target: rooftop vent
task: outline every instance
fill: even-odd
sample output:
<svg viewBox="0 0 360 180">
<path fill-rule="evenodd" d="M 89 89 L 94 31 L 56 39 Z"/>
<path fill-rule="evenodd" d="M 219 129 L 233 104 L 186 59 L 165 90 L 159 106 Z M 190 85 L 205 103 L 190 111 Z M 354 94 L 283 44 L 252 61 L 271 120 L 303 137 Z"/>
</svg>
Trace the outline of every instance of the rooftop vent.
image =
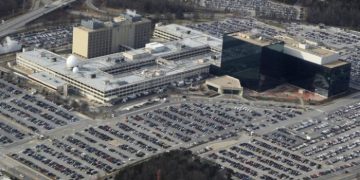
<svg viewBox="0 0 360 180">
<path fill-rule="evenodd" d="M 299 43 L 299 48 L 304 49 L 308 49 L 309 47 L 307 44 Z"/>
</svg>

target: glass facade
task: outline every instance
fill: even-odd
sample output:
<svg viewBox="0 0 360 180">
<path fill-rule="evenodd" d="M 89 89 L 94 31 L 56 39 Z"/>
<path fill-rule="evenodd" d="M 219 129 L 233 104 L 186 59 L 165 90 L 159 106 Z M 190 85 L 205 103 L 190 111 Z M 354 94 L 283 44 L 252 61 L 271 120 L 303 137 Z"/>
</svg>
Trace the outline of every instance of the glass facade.
<svg viewBox="0 0 360 180">
<path fill-rule="evenodd" d="M 290 83 L 303 88 L 310 91 L 315 92 L 321 95 L 328 97 L 333 96 L 346 91 L 349 89 L 351 64 L 347 63 L 334 67 L 329 67 L 325 65 L 320 65 L 316 64 L 291 56 L 284 54 L 284 58 L 282 60 L 284 66 L 283 68 L 283 75 L 287 80 Z"/>
<path fill-rule="evenodd" d="M 221 64 L 221 71 L 225 73 L 229 71 L 229 75 L 242 80 L 242 83 L 246 86 L 253 89 L 257 89 L 258 84 L 260 77 L 260 64 L 262 52 L 262 48 L 258 46 L 242 41 L 230 36 L 225 36 L 223 40 L 227 42 L 223 44 L 223 48 Z"/>
<path fill-rule="evenodd" d="M 217 75 L 229 75 L 233 77 L 238 78 L 243 86 L 258 91 L 263 91 L 272 88 L 280 83 L 284 82 L 281 76 L 280 70 L 276 69 L 281 65 L 279 60 L 281 59 L 283 48 L 283 43 L 281 42 L 273 44 L 266 46 L 261 46 L 244 41 L 242 41 L 237 38 L 230 36 L 225 35 L 223 41 L 223 48 L 221 64 L 221 68 L 218 69 L 214 67 L 212 68 L 212 72 Z M 272 68 L 267 68 L 272 65 Z"/>
<path fill-rule="evenodd" d="M 283 53 L 284 46 L 284 42 L 278 42 L 271 44 L 260 46 L 262 45 L 253 44 L 228 35 L 224 35 L 223 42 L 223 48 L 221 64 L 221 68 L 211 67 L 211 72 L 216 75 L 229 75 L 239 79 L 244 87 L 257 91 L 262 91 L 273 88 L 285 82 L 292 84 L 327 97 L 332 96 L 347 91 L 349 87 L 350 73 L 350 64 L 346 63 L 333 67 L 328 67 L 325 65 L 318 65 Z"/>
</svg>

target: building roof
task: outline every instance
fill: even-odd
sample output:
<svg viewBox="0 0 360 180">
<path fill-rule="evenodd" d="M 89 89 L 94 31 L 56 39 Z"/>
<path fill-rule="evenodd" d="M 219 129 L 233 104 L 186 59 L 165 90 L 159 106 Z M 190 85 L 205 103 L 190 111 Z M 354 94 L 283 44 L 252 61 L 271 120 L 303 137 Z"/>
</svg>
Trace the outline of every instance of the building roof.
<svg viewBox="0 0 360 180">
<path fill-rule="evenodd" d="M 297 40 L 290 37 L 284 36 L 279 36 L 275 37 L 282 41 L 284 41 L 285 45 L 290 47 L 295 48 L 300 51 L 308 52 L 308 53 L 321 57 L 329 57 L 334 55 L 338 53 L 337 52 L 329 49 L 327 49 L 318 45 L 315 45 L 307 43 L 309 41 L 305 41 L 305 43 L 301 43 L 303 42 Z"/>
<path fill-rule="evenodd" d="M 190 39 L 195 40 L 199 42 L 205 43 L 216 49 L 220 52 L 222 47 L 222 39 L 212 36 L 203 32 L 198 31 L 188 27 L 176 24 L 170 24 L 166 25 L 156 26 L 156 30 L 159 30 L 167 33 L 177 37 L 181 39 Z"/>
<path fill-rule="evenodd" d="M 230 33 L 227 35 L 244 41 L 260 46 L 267 46 L 272 44 L 275 43 L 279 42 L 279 40 L 272 38 L 261 36 L 261 35 L 250 32 L 237 32 L 233 33 Z"/>
<path fill-rule="evenodd" d="M 55 89 L 57 89 L 57 88 L 65 85 L 66 83 L 66 82 L 57 77 L 46 72 L 38 72 L 36 73 L 30 74 L 29 77 L 39 82 L 46 84 L 46 85 L 51 87 Z"/>
<path fill-rule="evenodd" d="M 143 22 L 150 22 L 150 20 L 142 17 L 141 15 L 137 14 L 136 15 L 136 11 L 127 11 L 127 12 L 117 17 L 113 18 L 113 20 L 111 21 L 103 21 L 96 19 L 87 20 L 83 20 L 81 21 L 81 25 L 77 27 L 74 27 L 88 32 L 91 32 L 98 31 L 114 27 L 119 26 L 123 24 L 130 24 L 134 23 L 135 24 Z"/>
<path fill-rule="evenodd" d="M 216 85 L 224 89 L 241 89 L 242 87 L 240 83 L 239 79 L 237 79 L 233 77 L 226 75 L 224 76 L 222 76 L 206 80 L 206 84 L 207 83 L 211 84 Z"/>
<path fill-rule="evenodd" d="M 74 27 L 74 29 L 78 29 L 83 31 L 90 32 L 88 33 L 102 30 L 106 29 L 103 27 L 104 28 L 93 29 L 82 26 L 76 26 L 78 27 Z"/>
<path fill-rule="evenodd" d="M 102 28 L 104 28 L 105 27 L 104 22 L 103 22 L 99 20 L 93 19 L 91 20 L 82 20 L 81 23 L 81 27 L 82 27 L 87 30 L 96 30 Z"/>
<path fill-rule="evenodd" d="M 334 68 L 348 64 L 350 64 L 350 63 L 345 61 L 339 60 L 335 61 L 334 61 L 330 63 L 323 65 L 326 67 L 330 68 Z"/>
<path fill-rule="evenodd" d="M 164 25 L 156 26 L 156 29 L 171 34 L 180 38 L 190 38 L 196 36 L 204 36 L 205 34 L 205 33 L 192 29 L 188 27 L 176 24 L 167 24 L 169 25 Z"/>
</svg>

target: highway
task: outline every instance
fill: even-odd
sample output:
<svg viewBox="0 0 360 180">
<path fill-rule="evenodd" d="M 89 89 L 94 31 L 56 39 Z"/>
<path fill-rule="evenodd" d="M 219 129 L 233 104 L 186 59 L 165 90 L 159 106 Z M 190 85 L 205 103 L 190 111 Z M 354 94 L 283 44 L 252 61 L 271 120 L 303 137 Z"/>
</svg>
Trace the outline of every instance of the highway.
<svg viewBox="0 0 360 180">
<path fill-rule="evenodd" d="M 27 13 L 7 21 L 3 24 L 0 25 L 0 38 L 16 32 L 18 29 L 24 26 L 28 23 L 44 15 L 56 10 L 57 9 L 65 6 L 76 1 L 77 0 L 59 0 L 54 2 L 43 7 L 41 7 L 35 10 L 33 10 Z"/>
</svg>

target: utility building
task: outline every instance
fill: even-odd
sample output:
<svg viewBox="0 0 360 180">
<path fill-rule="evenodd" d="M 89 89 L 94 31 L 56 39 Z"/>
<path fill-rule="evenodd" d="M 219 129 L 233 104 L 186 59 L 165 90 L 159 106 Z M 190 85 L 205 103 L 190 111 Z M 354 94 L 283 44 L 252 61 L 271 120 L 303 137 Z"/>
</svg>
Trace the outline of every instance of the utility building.
<svg viewBox="0 0 360 180">
<path fill-rule="evenodd" d="M 220 76 L 222 77 L 217 77 L 210 79 L 206 80 L 206 82 L 205 83 L 208 89 L 211 90 L 218 92 L 220 94 L 231 95 L 242 96 L 243 92 L 243 89 L 241 85 L 239 80 L 230 76 Z"/>
</svg>

